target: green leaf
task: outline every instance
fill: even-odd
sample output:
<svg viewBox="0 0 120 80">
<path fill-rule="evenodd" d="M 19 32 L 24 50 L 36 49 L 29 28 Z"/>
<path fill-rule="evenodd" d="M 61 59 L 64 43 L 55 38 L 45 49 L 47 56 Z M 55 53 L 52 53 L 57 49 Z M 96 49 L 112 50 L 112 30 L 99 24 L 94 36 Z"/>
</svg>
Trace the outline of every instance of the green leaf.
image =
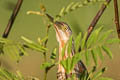
<svg viewBox="0 0 120 80">
<path fill-rule="evenodd" d="M 53 64 L 49 62 L 47 62 L 43 63 L 40 67 L 40 69 L 45 69 L 51 67 Z"/>
<path fill-rule="evenodd" d="M 33 50 L 35 50 L 41 52 L 46 52 L 43 50 L 39 47 L 32 44 L 26 43 L 24 45 Z"/>
<path fill-rule="evenodd" d="M 107 46 L 103 45 L 102 48 L 107 54 L 111 60 L 113 57 L 112 52 L 110 50 Z"/>
<path fill-rule="evenodd" d="M 71 58 L 69 57 L 66 59 L 61 61 L 61 64 L 64 68 L 66 72 L 66 73 L 70 73 L 71 69 Z"/>
<path fill-rule="evenodd" d="M 84 6 L 81 2 L 78 6 L 79 8 Z"/>
<path fill-rule="evenodd" d="M 67 52 L 68 50 L 68 55 L 70 56 L 72 50 L 72 46 L 73 40 L 72 36 L 71 36 L 68 42 L 68 48 Z"/>
<path fill-rule="evenodd" d="M 56 60 L 56 47 L 52 52 L 50 58 L 54 60 L 55 58 Z"/>
<path fill-rule="evenodd" d="M 63 16 L 64 14 L 65 7 L 63 7 L 60 12 L 59 15 L 59 16 Z"/>
<path fill-rule="evenodd" d="M 76 54 L 72 57 L 76 58 L 74 60 L 74 64 L 77 64 L 79 60 L 80 62 L 81 58 L 82 52 L 78 52 L 80 53 L 74 53 Z"/>
<path fill-rule="evenodd" d="M 11 75 L 13 74 L 11 74 L 6 70 L 2 68 L 0 68 L 0 72 L 3 76 L 4 75 L 5 78 L 9 80 L 14 80 L 13 76 Z"/>
<path fill-rule="evenodd" d="M 12 47 L 11 45 L 11 53 L 13 50 L 13 54 L 15 54 L 15 55 L 19 61 L 20 57 L 19 50 L 17 46 L 13 45 Z"/>
<path fill-rule="evenodd" d="M 44 43 L 47 39 L 48 41 L 48 36 L 44 37 L 41 41 L 40 39 L 40 43 Z"/>
<path fill-rule="evenodd" d="M 34 42 L 28 39 L 23 36 L 21 36 L 22 39 L 28 43 L 33 44 L 31 43 L 35 43 Z"/>
<path fill-rule="evenodd" d="M 53 64 L 55 62 L 56 56 L 56 47 L 52 52 L 50 58 Z"/>
<path fill-rule="evenodd" d="M 16 71 L 17 73 L 17 77 L 21 80 L 25 80 L 23 76 L 20 71 Z"/>
<path fill-rule="evenodd" d="M 103 2 L 101 0 L 97 0 L 96 2 L 96 0 L 92 0 L 88 1 L 84 0 L 86 1 L 79 3 L 81 2 L 72 2 L 65 7 L 67 8 L 64 7 L 61 9 L 59 15 L 57 15 L 57 18 L 59 18 L 65 15 L 66 14 L 70 13 L 70 11 L 74 11 L 78 9 L 79 8 L 87 6 L 91 3 L 91 5 L 94 1 L 94 3 L 97 2 L 95 3 L 99 2 Z"/>
<path fill-rule="evenodd" d="M 71 8 L 73 10 L 77 8 L 78 8 L 80 3 L 78 2 L 74 4 Z"/>
<path fill-rule="evenodd" d="M 86 44 L 88 49 L 90 47 L 94 44 L 95 36 L 96 38 L 95 33 L 95 32 L 93 32 L 88 39 Z"/>
<path fill-rule="evenodd" d="M 14 49 L 12 45 L 4 45 L 4 50 L 3 48 L 5 54 L 6 53 L 12 60 L 19 61 L 20 58 L 17 52 L 17 55 L 14 51 Z"/>
<path fill-rule="evenodd" d="M 86 49 L 85 54 L 86 64 L 89 65 L 90 57 L 88 49 L 87 51 Z"/>
<path fill-rule="evenodd" d="M 81 54 L 80 53 L 76 53 L 72 58 L 70 57 L 66 58 L 68 59 L 63 60 L 60 62 L 62 66 L 63 66 L 67 73 L 70 73 L 74 68 L 75 64 L 79 63 L 77 62 L 81 60 Z"/>
<path fill-rule="evenodd" d="M 0 37 L 0 43 L 5 43 L 12 42 L 10 40 L 3 38 Z"/>
<path fill-rule="evenodd" d="M 73 56 L 71 61 L 71 65 L 70 69 L 71 71 L 74 67 L 75 63 L 75 56 Z"/>
<path fill-rule="evenodd" d="M 18 62 L 21 58 L 22 57 L 20 53 L 23 52 L 22 45 L 21 47 L 22 44 L 18 42 L 13 41 L 6 39 L 1 39 L 5 41 L 4 43 L 0 43 L 1 44 L 1 48 L 2 48 L 0 52 L 3 53 L 4 53 L 8 56 L 13 60 L 17 61 Z M 25 50 L 24 53 L 26 56 Z"/>
<path fill-rule="evenodd" d="M 120 39 L 116 38 L 112 39 L 110 39 L 106 41 L 108 44 L 116 43 L 120 43 Z"/>
<path fill-rule="evenodd" d="M 28 53 L 24 50 L 23 46 L 18 45 L 18 47 L 22 53 L 26 56 L 28 56 Z"/>
<path fill-rule="evenodd" d="M 97 54 L 95 50 L 91 50 L 91 53 L 95 64 L 97 67 Z"/>
<path fill-rule="evenodd" d="M 66 60 L 67 72 L 68 73 L 70 73 L 71 69 L 70 71 L 71 65 L 71 58 L 69 56 Z"/>
<path fill-rule="evenodd" d="M 81 53 L 74 53 L 76 54 L 72 56 L 71 61 L 71 65 L 70 70 L 73 70 L 76 63 L 77 64 L 81 59 Z"/>
<path fill-rule="evenodd" d="M 22 36 L 21 38 L 26 42 L 25 45 L 26 46 L 29 48 L 33 49 L 34 50 L 40 51 L 41 52 L 45 52 L 47 49 L 42 46 L 41 45 L 34 42 Z"/>
<path fill-rule="evenodd" d="M 65 11 L 68 13 L 71 9 L 71 8 L 74 3 L 75 2 L 72 2 L 67 6 Z"/>
<path fill-rule="evenodd" d="M 113 31 L 114 30 L 110 30 L 106 32 L 105 31 L 104 35 L 101 36 L 99 40 L 99 42 L 103 42 Z"/>
<path fill-rule="evenodd" d="M 104 59 L 104 57 L 101 50 L 101 47 L 98 46 L 97 49 L 98 54 L 101 60 L 103 61 Z"/>
<path fill-rule="evenodd" d="M 75 49 L 77 50 L 75 50 L 77 53 L 80 47 L 80 44 L 82 36 L 82 35 L 81 31 L 75 40 Z"/>
<path fill-rule="evenodd" d="M 91 79 L 92 80 L 94 80 L 101 76 L 106 70 L 105 66 L 104 68 L 103 68 L 98 72 L 94 75 L 93 76 Z"/>
<path fill-rule="evenodd" d="M 97 41 L 100 31 L 104 28 L 102 27 L 101 27 L 97 29 L 93 32 L 92 33 L 88 39 L 87 42 L 87 48 L 88 48 L 93 45 L 97 43 Z"/>
<path fill-rule="evenodd" d="M 89 72 L 93 74 L 97 69 L 97 66 L 93 66 L 91 71 Z"/>
<path fill-rule="evenodd" d="M 63 69 L 67 70 L 67 67 L 66 60 L 63 60 L 59 63 L 65 68 Z"/>
<path fill-rule="evenodd" d="M 103 28 L 103 26 L 101 26 L 101 27 L 95 30 L 95 35 L 94 33 L 95 37 L 94 41 L 97 42 L 99 35 Z"/>
<path fill-rule="evenodd" d="M 86 44 L 87 32 L 84 34 L 84 36 L 81 42 L 81 49 L 84 49 Z"/>
</svg>

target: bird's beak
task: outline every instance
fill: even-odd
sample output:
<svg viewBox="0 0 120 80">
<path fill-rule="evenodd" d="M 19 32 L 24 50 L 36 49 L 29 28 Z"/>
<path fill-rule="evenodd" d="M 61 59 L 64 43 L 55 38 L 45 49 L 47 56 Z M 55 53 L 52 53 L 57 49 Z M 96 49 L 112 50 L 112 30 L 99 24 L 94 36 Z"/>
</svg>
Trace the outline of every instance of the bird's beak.
<svg viewBox="0 0 120 80">
<path fill-rule="evenodd" d="M 46 15 L 50 21 L 51 22 L 53 23 L 55 28 L 57 28 L 61 29 L 61 25 L 62 25 L 60 22 L 54 21 L 54 18 L 48 14 L 46 12 Z"/>
<path fill-rule="evenodd" d="M 46 12 L 46 15 L 50 21 L 51 22 L 54 24 L 54 27 L 57 33 L 59 34 L 59 29 L 61 29 L 61 23 L 56 21 L 54 21 L 54 18 L 48 14 Z"/>
<path fill-rule="evenodd" d="M 54 23 L 54 18 L 48 14 L 46 12 L 46 15 L 50 21 L 50 22 Z"/>
</svg>

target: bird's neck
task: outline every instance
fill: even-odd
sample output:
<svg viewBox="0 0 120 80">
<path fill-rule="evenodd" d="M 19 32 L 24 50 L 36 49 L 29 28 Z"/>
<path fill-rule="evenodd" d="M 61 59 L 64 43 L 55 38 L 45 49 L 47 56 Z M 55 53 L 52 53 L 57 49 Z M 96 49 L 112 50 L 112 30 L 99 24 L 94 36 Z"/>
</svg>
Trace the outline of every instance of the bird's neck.
<svg viewBox="0 0 120 80">
<path fill-rule="evenodd" d="M 62 50 L 66 47 L 66 43 L 63 42 L 65 41 L 61 41 L 59 44 L 59 61 L 61 61 L 63 59 L 62 54 Z M 67 49 L 66 49 L 64 54 L 67 54 Z"/>
<path fill-rule="evenodd" d="M 65 44 L 66 43 L 63 42 L 59 43 L 59 61 L 60 63 L 62 59 L 63 60 L 67 58 L 67 47 L 66 49 L 63 57 L 62 55 L 62 51 L 65 45 Z M 65 70 L 61 64 L 59 64 L 58 67 L 58 72 L 61 72 L 65 74 Z"/>
</svg>

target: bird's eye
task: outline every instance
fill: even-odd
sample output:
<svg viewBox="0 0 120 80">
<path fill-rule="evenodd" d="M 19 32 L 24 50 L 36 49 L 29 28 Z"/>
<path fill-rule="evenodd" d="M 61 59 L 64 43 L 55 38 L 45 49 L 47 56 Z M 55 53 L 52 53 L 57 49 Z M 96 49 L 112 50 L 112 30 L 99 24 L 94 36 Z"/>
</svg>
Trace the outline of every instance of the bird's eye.
<svg viewBox="0 0 120 80">
<path fill-rule="evenodd" d="M 64 31 L 68 29 L 66 28 L 68 27 L 64 26 L 62 28 Z"/>
</svg>

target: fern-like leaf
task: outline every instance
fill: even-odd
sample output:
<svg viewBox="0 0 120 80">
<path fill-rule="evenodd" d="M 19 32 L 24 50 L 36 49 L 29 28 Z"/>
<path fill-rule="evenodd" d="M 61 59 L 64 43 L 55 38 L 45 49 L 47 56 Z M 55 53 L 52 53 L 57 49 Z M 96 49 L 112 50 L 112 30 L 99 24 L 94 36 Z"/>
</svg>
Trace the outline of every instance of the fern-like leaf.
<svg viewBox="0 0 120 80">
<path fill-rule="evenodd" d="M 44 52 L 48 49 L 45 48 L 41 45 L 37 43 L 35 43 L 35 42 L 28 39 L 22 36 L 21 38 L 25 41 L 24 45 L 27 46 L 27 47 L 37 51 Z"/>
<path fill-rule="evenodd" d="M 81 42 L 82 35 L 81 31 L 77 37 L 76 36 L 75 43 L 75 51 L 78 52 Z"/>
<path fill-rule="evenodd" d="M 79 3 L 81 2 L 72 2 L 69 4 L 68 5 L 68 6 L 62 8 L 59 13 L 60 14 L 56 15 L 56 20 L 60 19 L 61 17 L 71 12 L 71 11 L 75 11 L 77 9 L 82 7 L 87 6 L 92 3 L 101 2 L 106 2 L 102 0 L 89 0 L 91 1 L 84 0 L 84 2 Z"/>
<path fill-rule="evenodd" d="M 112 60 L 113 57 L 112 52 L 110 50 L 107 46 L 103 45 L 102 48 Z"/>
</svg>

